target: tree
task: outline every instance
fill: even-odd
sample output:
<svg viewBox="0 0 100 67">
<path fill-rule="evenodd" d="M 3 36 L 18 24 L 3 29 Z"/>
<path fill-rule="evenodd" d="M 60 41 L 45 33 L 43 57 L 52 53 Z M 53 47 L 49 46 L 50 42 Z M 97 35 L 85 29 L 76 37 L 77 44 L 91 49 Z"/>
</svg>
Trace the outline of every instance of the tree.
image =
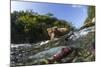
<svg viewBox="0 0 100 67">
<path fill-rule="evenodd" d="M 50 13 L 42 15 L 39 14 L 29 10 L 30 11 L 26 10 L 28 11 L 21 11 L 17 12 L 19 11 L 13 11 L 15 12 L 11 13 L 11 34 L 12 32 L 11 37 L 12 37 L 11 39 L 13 43 L 28 43 L 32 42 L 31 43 L 40 41 L 45 40 L 47 40 L 49 38 L 47 32 L 47 28 L 53 27 L 56 26 L 61 27 L 65 27 L 69 29 L 70 30 L 72 30 L 72 28 L 74 29 L 73 25 L 68 22 L 68 21 L 57 19 L 57 18 L 53 16 L 54 15 Z"/>
<path fill-rule="evenodd" d="M 88 23 L 92 22 L 92 20 L 95 16 L 95 6 L 89 6 L 88 9 L 87 14 L 88 12 L 88 17 L 86 19 L 84 23 L 86 23 L 84 24 Z"/>
<path fill-rule="evenodd" d="M 88 9 L 88 17 L 91 19 L 95 17 L 95 6 L 89 6 Z"/>
</svg>

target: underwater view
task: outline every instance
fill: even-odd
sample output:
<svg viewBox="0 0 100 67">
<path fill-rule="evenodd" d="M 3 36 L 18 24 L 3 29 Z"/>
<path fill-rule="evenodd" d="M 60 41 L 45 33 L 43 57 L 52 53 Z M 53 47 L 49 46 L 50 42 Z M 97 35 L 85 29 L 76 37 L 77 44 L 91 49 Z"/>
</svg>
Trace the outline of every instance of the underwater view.
<svg viewBox="0 0 100 67">
<path fill-rule="evenodd" d="M 40 65 L 51 64 L 73 63 L 80 62 L 90 62 L 95 61 L 95 20 L 95 6 L 89 5 L 70 4 L 49 3 L 43 2 L 39 2 L 21 1 L 11 1 L 11 33 L 10 58 L 10 63 L 11 67 L 22 66 Z"/>
</svg>

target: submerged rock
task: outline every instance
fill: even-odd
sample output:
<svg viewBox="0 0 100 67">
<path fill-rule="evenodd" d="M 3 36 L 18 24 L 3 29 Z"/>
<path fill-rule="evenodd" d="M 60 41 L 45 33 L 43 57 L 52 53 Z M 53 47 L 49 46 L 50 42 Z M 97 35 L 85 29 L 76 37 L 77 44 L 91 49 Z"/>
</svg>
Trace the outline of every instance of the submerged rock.
<svg viewBox="0 0 100 67">
<path fill-rule="evenodd" d="M 51 57 L 58 52 L 60 51 L 58 50 L 62 50 L 60 49 L 67 47 L 65 46 L 58 46 L 60 47 L 55 47 L 45 51 L 43 51 L 39 53 L 29 57 L 29 59 L 36 59 L 49 58 Z"/>
</svg>

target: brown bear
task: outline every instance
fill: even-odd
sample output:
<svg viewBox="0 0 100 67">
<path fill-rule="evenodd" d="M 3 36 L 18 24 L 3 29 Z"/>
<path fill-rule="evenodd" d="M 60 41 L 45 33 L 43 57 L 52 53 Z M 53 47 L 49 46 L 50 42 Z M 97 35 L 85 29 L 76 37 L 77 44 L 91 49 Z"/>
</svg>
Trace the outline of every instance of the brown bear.
<svg viewBox="0 0 100 67">
<path fill-rule="evenodd" d="M 59 28 L 55 26 L 56 27 L 47 28 L 47 31 L 51 41 L 52 40 L 55 38 L 59 38 L 59 37 L 64 35 L 70 31 L 66 28 Z"/>
</svg>

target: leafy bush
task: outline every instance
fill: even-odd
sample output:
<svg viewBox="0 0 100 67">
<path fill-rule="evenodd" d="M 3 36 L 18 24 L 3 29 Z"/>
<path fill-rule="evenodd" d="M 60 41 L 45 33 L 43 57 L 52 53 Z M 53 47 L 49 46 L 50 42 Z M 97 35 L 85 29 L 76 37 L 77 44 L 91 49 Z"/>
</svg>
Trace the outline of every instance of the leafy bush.
<svg viewBox="0 0 100 67">
<path fill-rule="evenodd" d="M 15 12 L 11 13 L 11 43 L 30 43 L 37 42 L 43 40 L 47 40 L 49 38 L 47 33 L 46 29 L 54 26 L 63 27 L 65 27 L 69 29 L 69 30 L 73 30 L 75 28 L 72 26 L 73 25 L 64 20 L 57 19 L 57 18 L 53 16 L 54 15 L 50 13 L 43 15 L 41 15 L 32 11 L 32 10 L 27 11 L 29 10 L 26 11 L 21 11 L 17 12 L 19 11 L 13 11 Z"/>
</svg>

